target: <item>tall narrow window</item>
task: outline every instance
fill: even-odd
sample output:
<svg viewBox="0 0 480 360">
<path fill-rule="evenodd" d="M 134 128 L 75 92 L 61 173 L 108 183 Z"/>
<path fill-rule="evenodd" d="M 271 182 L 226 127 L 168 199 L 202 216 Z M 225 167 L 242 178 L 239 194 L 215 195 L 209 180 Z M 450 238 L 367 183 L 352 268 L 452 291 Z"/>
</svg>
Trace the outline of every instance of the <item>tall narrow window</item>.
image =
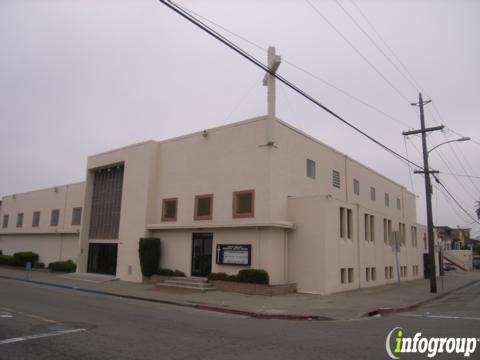
<svg viewBox="0 0 480 360">
<path fill-rule="evenodd" d="M 176 198 L 170 198 L 168 199 L 163 199 L 162 204 L 162 221 L 176 221 L 177 219 L 177 203 L 178 199 Z"/>
<path fill-rule="evenodd" d="M 388 207 L 389 207 L 389 202 L 390 204 L 389 198 L 389 194 L 387 193 L 385 193 L 385 206 Z"/>
<path fill-rule="evenodd" d="M 376 269 L 377 268 L 373 267 L 371 269 L 371 279 L 372 281 L 376 281 Z"/>
<path fill-rule="evenodd" d="M 391 238 L 392 228 L 392 224 L 391 220 L 387 219 L 383 219 L 384 233 L 384 243 L 388 245 L 391 245 Z"/>
<path fill-rule="evenodd" d="M 340 174 L 337 170 L 333 170 L 332 173 L 332 183 L 333 187 L 339 188 L 341 187 Z"/>
<path fill-rule="evenodd" d="M 341 284 L 345 284 L 347 279 L 346 278 L 346 268 L 341 268 L 340 271 L 340 280 Z"/>
<path fill-rule="evenodd" d="M 368 283 L 370 280 L 370 269 L 368 266 L 366 269 L 366 275 L 365 279 Z"/>
<path fill-rule="evenodd" d="M 315 161 L 311 160 L 312 159 L 307 159 L 306 162 L 306 169 L 307 177 L 314 179 L 316 178 L 316 165 Z"/>
<path fill-rule="evenodd" d="M 401 246 L 405 246 L 406 244 L 406 235 L 405 224 L 401 223 L 399 223 L 399 228 L 400 244 Z"/>
<path fill-rule="evenodd" d="M 3 228 L 7 228 L 8 226 L 9 219 L 9 215 L 8 214 L 4 214 L 3 217 L 3 221 L 2 226 Z"/>
<path fill-rule="evenodd" d="M 58 226 L 59 222 L 59 218 L 60 210 L 56 209 L 54 211 L 53 209 L 51 213 L 50 226 Z"/>
<path fill-rule="evenodd" d="M 372 215 L 370 215 L 370 240 L 371 242 L 375 242 L 375 217 Z"/>
<path fill-rule="evenodd" d="M 356 179 L 354 179 L 353 182 L 354 193 L 355 195 L 359 195 L 360 193 L 360 185 L 358 180 Z"/>
<path fill-rule="evenodd" d="M 353 229 L 353 220 L 352 211 L 351 209 L 347 209 L 347 237 L 348 239 L 352 239 L 353 235 L 352 233 Z"/>
<path fill-rule="evenodd" d="M 23 220 L 24 214 L 22 213 L 18 213 L 17 216 L 17 220 L 16 227 L 18 227 L 18 228 L 23 226 Z"/>
<path fill-rule="evenodd" d="M 238 191 L 233 193 L 233 218 L 243 218 L 254 217 L 254 198 L 255 194 L 254 190 L 246 190 L 244 191 Z"/>
<path fill-rule="evenodd" d="M 369 241 L 370 239 L 370 227 L 369 216 L 370 215 L 366 214 L 364 216 L 364 229 L 365 241 Z"/>
<path fill-rule="evenodd" d="M 81 224 L 81 220 L 82 208 L 80 207 L 74 207 L 72 211 L 72 218 L 71 225 L 75 225 L 73 226 L 79 225 Z"/>
<path fill-rule="evenodd" d="M 340 212 L 339 216 L 340 228 L 339 226 L 340 234 L 340 238 L 344 238 L 345 236 L 345 208 L 341 207 L 340 208 Z"/>
<path fill-rule="evenodd" d="M 208 194 L 210 195 L 198 195 L 195 197 L 195 201 L 194 220 L 208 220 L 212 219 L 213 201 L 213 194 Z"/>
<path fill-rule="evenodd" d="M 417 230 L 415 226 L 411 226 L 411 239 L 413 249 L 418 247 L 417 238 Z"/>
<path fill-rule="evenodd" d="M 348 268 L 348 281 L 349 283 L 353 283 L 354 273 L 354 269 L 352 268 Z"/>
<path fill-rule="evenodd" d="M 32 222 L 32 227 L 37 227 L 39 226 L 40 216 L 40 211 L 36 211 L 33 213 Z"/>
<path fill-rule="evenodd" d="M 375 238 L 375 230 L 374 217 L 373 215 L 365 214 L 364 217 L 365 238 L 365 242 L 366 241 L 374 242 Z"/>
<path fill-rule="evenodd" d="M 399 211 L 401 208 L 401 202 L 400 198 L 396 198 L 396 206 Z"/>
<path fill-rule="evenodd" d="M 370 187 L 370 195 L 371 201 L 374 201 L 375 203 L 376 199 L 376 189 L 374 187 Z"/>
</svg>

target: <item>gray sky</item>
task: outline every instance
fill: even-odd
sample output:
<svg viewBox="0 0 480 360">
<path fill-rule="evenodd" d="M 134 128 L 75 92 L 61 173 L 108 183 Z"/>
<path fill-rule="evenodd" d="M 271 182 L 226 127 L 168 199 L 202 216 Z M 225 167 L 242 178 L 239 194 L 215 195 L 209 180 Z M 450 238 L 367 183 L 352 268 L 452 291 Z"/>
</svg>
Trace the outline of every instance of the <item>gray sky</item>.
<svg viewBox="0 0 480 360">
<path fill-rule="evenodd" d="M 148 139 L 159 140 L 264 114 L 266 110 L 266 90 L 261 83 L 263 72 L 155 0 L 81 0 L 0 0 L 0 165 L 0 195 L 84 180 L 87 156 Z M 435 102 L 426 107 L 427 127 L 442 123 L 455 132 L 472 137 L 474 141 L 445 145 L 431 153 L 431 166 L 443 172 L 480 177 L 480 135 L 478 118 L 480 113 L 480 2 L 472 0 L 414 1 L 310 0 L 316 10 L 304 0 L 179 1 L 180 4 L 264 48 L 274 45 L 283 59 L 279 73 L 363 130 L 405 155 L 405 143 L 401 131 L 419 127 L 418 109 L 408 104 L 418 100 L 418 88 L 411 85 L 372 44 L 338 4 L 343 6 L 407 77 L 411 74 L 425 95 Z M 282 119 L 413 190 L 407 166 L 284 86 L 277 85 L 277 114 Z M 480 179 L 442 174 L 440 179 L 465 208 L 473 214 L 475 200 L 480 200 Z M 436 190 L 433 200 L 435 224 L 473 228 L 476 235 L 480 228 Z M 419 221 L 425 223 L 424 187 L 422 176 L 412 175 L 414 192 L 420 195 L 417 206 Z M 409 159 L 421 164 L 419 137 L 413 137 L 406 141 Z M 225 32 L 227 37 L 263 61 L 266 52 Z M 296 65 L 389 115 L 378 112 L 299 70 Z M 460 136 L 451 131 L 429 135 L 430 147 Z M 369 64 L 326 22 L 325 17 L 368 59 Z M 379 38 L 368 23 L 373 25 L 388 47 Z M 393 87 L 376 72 L 369 63 L 391 83 Z M 390 47 L 402 64 L 388 51 Z"/>
</svg>

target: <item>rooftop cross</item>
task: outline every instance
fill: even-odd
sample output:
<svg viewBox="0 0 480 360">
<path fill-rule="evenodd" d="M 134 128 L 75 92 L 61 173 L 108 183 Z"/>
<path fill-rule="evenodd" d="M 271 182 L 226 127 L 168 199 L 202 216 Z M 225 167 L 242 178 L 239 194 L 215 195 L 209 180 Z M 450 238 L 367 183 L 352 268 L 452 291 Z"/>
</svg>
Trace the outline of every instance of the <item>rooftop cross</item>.
<svg viewBox="0 0 480 360">
<path fill-rule="evenodd" d="M 271 74 L 276 72 L 281 62 L 281 57 L 275 53 L 275 47 L 271 46 L 268 49 L 268 67 L 272 73 L 267 72 L 263 79 L 263 85 L 267 87 L 267 94 L 268 114 L 267 137 L 267 145 L 274 145 L 273 134 L 273 123 L 275 120 L 275 99 L 276 95 L 275 84 L 275 77 Z"/>
</svg>

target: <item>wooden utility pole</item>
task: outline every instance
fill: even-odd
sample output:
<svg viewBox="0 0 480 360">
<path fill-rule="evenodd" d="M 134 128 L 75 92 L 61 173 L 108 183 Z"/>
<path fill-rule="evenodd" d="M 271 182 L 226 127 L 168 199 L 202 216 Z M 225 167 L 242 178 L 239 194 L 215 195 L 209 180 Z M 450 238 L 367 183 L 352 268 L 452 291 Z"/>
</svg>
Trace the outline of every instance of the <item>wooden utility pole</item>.
<svg viewBox="0 0 480 360">
<path fill-rule="evenodd" d="M 421 129 L 419 130 L 406 131 L 402 133 L 404 136 L 409 135 L 418 134 L 420 133 L 422 138 L 423 158 L 423 170 L 415 170 L 414 173 L 423 173 L 425 180 L 426 205 L 427 215 L 427 234 L 429 251 L 428 254 L 430 289 L 431 293 L 437 293 L 435 258 L 435 252 L 434 231 L 432 209 L 431 198 L 432 192 L 430 174 L 434 173 L 438 173 L 438 171 L 430 170 L 428 162 L 428 153 L 426 141 L 426 136 L 427 132 L 441 130 L 445 127 L 443 125 L 435 127 L 427 128 L 425 127 L 424 112 L 424 105 L 428 104 L 432 100 L 423 101 L 421 92 L 419 95 L 419 102 L 410 104 L 413 106 L 419 106 L 420 112 Z"/>
</svg>

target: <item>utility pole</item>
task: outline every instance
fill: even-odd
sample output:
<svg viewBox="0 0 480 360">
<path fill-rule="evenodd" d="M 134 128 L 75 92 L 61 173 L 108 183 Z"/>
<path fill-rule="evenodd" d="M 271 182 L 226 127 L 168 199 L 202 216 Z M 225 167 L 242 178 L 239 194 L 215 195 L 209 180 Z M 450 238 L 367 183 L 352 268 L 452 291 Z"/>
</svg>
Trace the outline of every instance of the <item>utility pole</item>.
<svg viewBox="0 0 480 360">
<path fill-rule="evenodd" d="M 443 125 L 435 127 L 427 128 L 425 126 L 424 111 L 423 106 L 431 102 L 431 100 L 423 101 L 421 92 L 419 94 L 419 102 L 410 104 L 413 106 L 419 106 L 420 112 L 421 129 L 419 130 L 406 131 L 402 133 L 404 136 L 409 135 L 418 134 L 420 133 L 422 138 L 423 158 L 423 170 L 415 170 L 414 173 L 423 173 L 425 180 L 426 205 L 427 215 L 427 229 L 428 245 L 429 249 L 428 256 L 430 284 L 430 289 L 431 293 L 437 293 L 435 258 L 435 252 L 434 233 L 432 209 L 431 198 L 432 192 L 430 174 L 438 173 L 438 171 L 430 170 L 428 162 L 428 153 L 426 139 L 427 132 L 441 130 L 445 127 Z"/>
</svg>

